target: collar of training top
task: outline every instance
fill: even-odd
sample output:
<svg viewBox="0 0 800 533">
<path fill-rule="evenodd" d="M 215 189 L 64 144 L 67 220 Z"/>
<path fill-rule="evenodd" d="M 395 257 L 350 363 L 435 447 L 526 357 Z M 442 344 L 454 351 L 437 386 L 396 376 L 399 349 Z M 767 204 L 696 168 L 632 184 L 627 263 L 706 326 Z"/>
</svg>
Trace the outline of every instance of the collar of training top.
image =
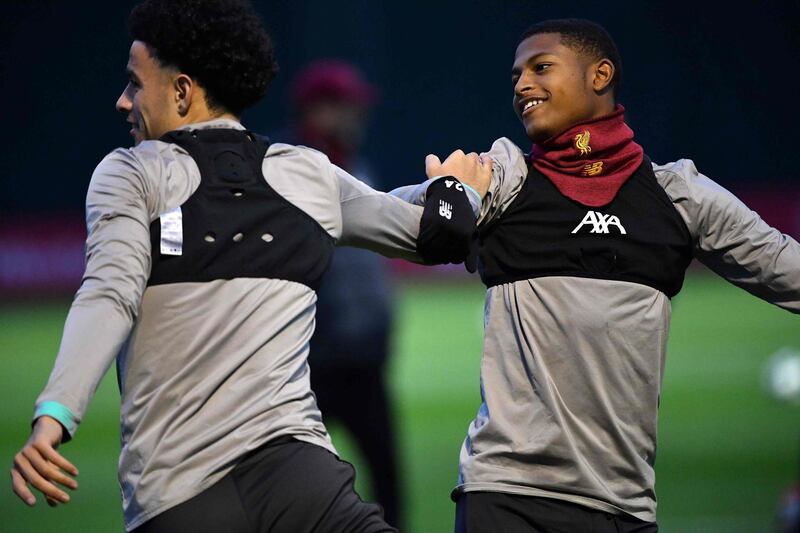
<svg viewBox="0 0 800 533">
<path fill-rule="evenodd" d="M 187 130 L 212 129 L 229 129 L 244 130 L 247 128 L 238 121 L 228 118 L 217 118 L 206 121 L 189 124 L 184 125 L 176 129 L 176 131 Z"/>
</svg>

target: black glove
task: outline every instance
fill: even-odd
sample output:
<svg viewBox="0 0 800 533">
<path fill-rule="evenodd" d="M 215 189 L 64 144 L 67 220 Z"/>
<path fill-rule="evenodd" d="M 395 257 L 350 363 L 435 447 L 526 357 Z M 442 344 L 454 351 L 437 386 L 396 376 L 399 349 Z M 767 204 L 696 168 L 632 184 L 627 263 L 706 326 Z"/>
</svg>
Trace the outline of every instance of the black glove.
<svg viewBox="0 0 800 533">
<path fill-rule="evenodd" d="M 437 179 L 428 187 L 417 243 L 417 252 L 424 261 L 431 264 L 460 263 L 468 259 L 467 269 L 471 272 L 475 272 L 474 257 L 474 248 L 476 241 L 472 238 L 476 228 L 476 219 L 471 205 L 463 186 L 456 178 L 447 176 Z"/>
</svg>

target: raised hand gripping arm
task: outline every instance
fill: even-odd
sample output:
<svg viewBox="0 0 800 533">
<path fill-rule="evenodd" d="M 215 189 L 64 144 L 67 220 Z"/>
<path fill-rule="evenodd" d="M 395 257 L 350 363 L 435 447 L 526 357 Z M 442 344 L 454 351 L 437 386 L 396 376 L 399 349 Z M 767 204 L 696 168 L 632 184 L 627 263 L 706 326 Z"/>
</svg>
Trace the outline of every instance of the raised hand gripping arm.
<svg viewBox="0 0 800 533">
<path fill-rule="evenodd" d="M 463 262 L 467 255 L 477 213 L 480 207 L 479 199 L 472 198 L 457 179 L 451 178 L 434 187 L 435 193 L 422 200 L 416 206 L 394 195 L 375 191 L 340 169 L 334 167 L 339 186 L 342 217 L 342 234 L 338 244 L 370 249 L 388 257 L 400 257 L 414 262 L 430 264 Z M 441 222 L 431 223 L 433 218 L 442 218 Z"/>
<path fill-rule="evenodd" d="M 433 180 L 427 187 L 423 215 L 421 221 L 417 249 L 421 256 L 430 262 L 441 263 L 459 263 L 463 261 L 468 271 L 472 272 L 476 271 L 476 242 L 473 237 L 476 221 L 476 217 L 470 204 L 465 199 L 464 192 L 468 191 L 479 202 L 485 195 L 491 180 L 491 162 L 488 158 L 483 160 L 475 153 L 465 154 L 460 150 L 456 150 L 442 163 L 437 156 L 431 154 L 426 157 L 426 175 Z"/>
</svg>

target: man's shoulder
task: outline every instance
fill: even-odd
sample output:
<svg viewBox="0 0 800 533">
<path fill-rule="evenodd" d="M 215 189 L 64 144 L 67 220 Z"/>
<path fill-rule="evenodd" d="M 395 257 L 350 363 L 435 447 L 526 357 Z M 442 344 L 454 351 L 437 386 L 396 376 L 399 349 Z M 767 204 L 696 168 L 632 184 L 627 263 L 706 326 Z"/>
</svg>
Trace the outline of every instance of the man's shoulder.
<svg viewBox="0 0 800 533">
<path fill-rule="evenodd" d="M 192 159 L 185 150 L 176 144 L 154 140 L 152 141 L 144 141 L 137 145 L 129 148 L 119 147 L 108 153 L 98 165 L 98 169 L 105 169 L 109 167 L 115 167 L 119 170 L 127 170 L 131 172 L 144 172 L 160 170 L 175 162 L 185 163 Z"/>
<path fill-rule="evenodd" d="M 504 136 L 496 139 L 492 144 L 493 147 L 497 146 L 499 147 L 501 146 L 507 149 L 517 152 L 522 153 L 522 149 L 513 141 L 509 138 Z"/>
<path fill-rule="evenodd" d="M 105 156 L 95 168 L 89 187 L 88 195 L 101 191 L 115 191 L 120 194 L 127 190 L 148 198 L 151 193 L 164 189 L 182 189 L 181 184 L 195 183 L 199 177 L 197 166 L 187 152 L 178 145 L 161 141 L 144 141 L 133 147 L 114 149 Z M 172 182 L 172 187 L 166 184 Z"/>
<path fill-rule="evenodd" d="M 699 171 L 692 159 L 680 159 L 673 162 L 662 164 L 652 163 L 653 169 L 657 179 L 665 189 L 671 189 L 676 192 L 695 197 L 709 197 L 723 195 L 731 195 L 723 187 Z"/>
<path fill-rule="evenodd" d="M 664 164 L 653 164 L 653 170 L 659 183 L 684 217 L 690 228 L 694 228 L 703 221 L 710 222 L 723 213 L 746 213 L 750 211 L 737 198 L 724 187 L 698 171 L 692 159 L 680 159 L 676 161 Z"/>
<path fill-rule="evenodd" d="M 285 143 L 272 143 L 265 155 L 265 177 L 271 184 L 284 182 L 288 179 L 292 184 L 292 188 L 309 186 L 311 191 L 323 184 L 326 190 L 335 185 L 334 173 L 335 167 L 324 153 L 310 147 Z"/>
<path fill-rule="evenodd" d="M 694 163 L 691 159 L 678 159 L 678 160 L 661 164 L 652 162 L 652 168 L 658 183 L 665 191 L 673 202 L 686 199 L 691 196 L 690 191 L 693 184 L 700 175 Z"/>
<path fill-rule="evenodd" d="M 326 165 L 330 164 L 328 157 L 323 153 L 315 149 L 302 145 L 279 142 L 270 144 L 264 158 L 291 158 L 300 161 L 304 160 L 315 165 Z"/>
<path fill-rule="evenodd" d="M 129 148 L 116 148 L 106 155 L 102 162 L 122 162 L 144 167 L 161 166 L 167 166 L 176 161 L 183 163 L 192 159 L 188 152 L 178 144 L 156 140 L 148 140 Z M 330 164 L 328 157 L 324 154 L 315 149 L 300 145 L 279 142 L 270 144 L 265 155 L 265 159 L 282 158 L 288 158 L 299 162 L 304 160 L 308 163 L 319 166 Z"/>
<path fill-rule="evenodd" d="M 686 180 L 690 179 L 695 176 L 700 175 L 692 159 L 686 159 L 682 158 L 675 161 L 662 164 L 652 162 L 653 171 L 655 172 L 656 176 L 671 176 Z"/>
<path fill-rule="evenodd" d="M 520 161 L 524 162 L 526 158 L 525 154 L 521 148 L 509 138 L 505 137 L 500 137 L 493 142 L 490 149 L 486 154 L 492 156 L 495 160 L 514 161 Z"/>
</svg>

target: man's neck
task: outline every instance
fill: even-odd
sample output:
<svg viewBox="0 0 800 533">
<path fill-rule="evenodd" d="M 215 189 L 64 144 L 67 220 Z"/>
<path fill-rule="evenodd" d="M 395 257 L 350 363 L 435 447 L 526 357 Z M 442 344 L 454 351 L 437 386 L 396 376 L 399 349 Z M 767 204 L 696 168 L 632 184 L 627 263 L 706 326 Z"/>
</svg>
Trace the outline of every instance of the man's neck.
<svg viewBox="0 0 800 533">
<path fill-rule="evenodd" d="M 227 112 L 217 113 L 207 112 L 188 113 L 181 121 L 180 126 L 223 119 L 240 122 L 239 117 Z"/>
<path fill-rule="evenodd" d="M 597 108 L 591 117 L 587 117 L 586 121 L 587 120 L 594 120 L 602 118 L 607 116 L 613 113 L 617 110 L 616 103 L 612 100 L 606 100 Z"/>
</svg>

